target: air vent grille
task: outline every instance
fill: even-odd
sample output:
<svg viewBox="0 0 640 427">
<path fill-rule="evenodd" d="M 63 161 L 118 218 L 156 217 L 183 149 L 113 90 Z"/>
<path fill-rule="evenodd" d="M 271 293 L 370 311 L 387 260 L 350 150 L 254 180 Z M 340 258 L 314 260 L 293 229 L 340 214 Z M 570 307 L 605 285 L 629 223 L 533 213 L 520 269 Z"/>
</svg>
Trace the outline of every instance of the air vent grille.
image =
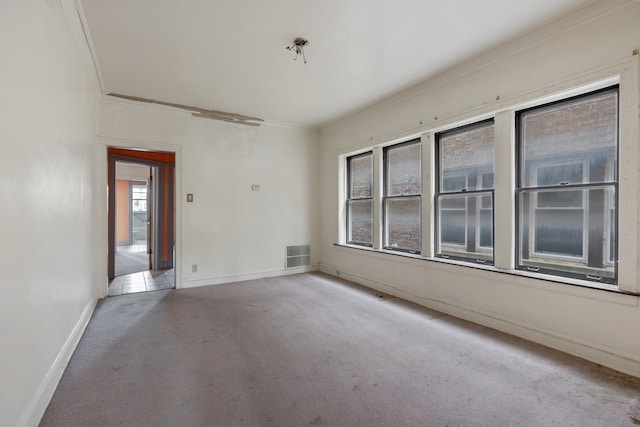
<svg viewBox="0 0 640 427">
<path fill-rule="evenodd" d="M 307 266 L 311 265 L 310 249 L 310 245 L 298 245 L 294 246 L 286 246 L 286 269 Z"/>
</svg>

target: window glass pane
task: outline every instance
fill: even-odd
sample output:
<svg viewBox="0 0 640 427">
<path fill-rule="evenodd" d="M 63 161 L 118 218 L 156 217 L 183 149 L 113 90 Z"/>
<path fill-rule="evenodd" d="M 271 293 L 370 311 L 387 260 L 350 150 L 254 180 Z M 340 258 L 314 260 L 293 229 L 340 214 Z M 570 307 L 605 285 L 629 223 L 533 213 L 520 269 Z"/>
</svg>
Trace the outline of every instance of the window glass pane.
<svg viewBox="0 0 640 427">
<path fill-rule="evenodd" d="M 467 181 L 467 175 L 455 175 L 451 176 L 444 175 L 442 179 L 442 192 L 455 192 L 464 190 L 468 188 Z"/>
<path fill-rule="evenodd" d="M 353 200 L 348 202 L 349 210 L 348 214 L 349 220 L 349 232 L 348 241 L 351 243 L 358 243 L 368 245 L 372 245 L 373 239 L 373 200 Z"/>
<path fill-rule="evenodd" d="M 484 173 L 482 174 L 481 189 L 493 189 L 494 187 L 494 175 L 493 171 L 488 173 Z"/>
<path fill-rule="evenodd" d="M 387 234 L 386 245 L 388 247 L 402 249 L 419 252 L 421 247 L 420 210 L 421 199 L 418 197 L 401 198 L 387 199 L 385 202 L 385 219 L 386 225 L 385 229 Z"/>
<path fill-rule="evenodd" d="M 132 203 L 132 211 L 135 212 L 146 212 L 147 210 L 147 201 L 145 200 L 133 200 Z"/>
<path fill-rule="evenodd" d="M 547 166 L 541 166 L 536 169 L 537 177 L 537 186 L 547 186 L 569 184 L 580 183 L 584 183 L 583 174 L 583 163 L 574 163 L 572 164 L 566 164 Z"/>
<path fill-rule="evenodd" d="M 438 254 L 468 258 L 485 261 L 493 259 L 492 249 L 493 245 L 493 225 L 492 192 L 483 192 L 472 194 L 442 194 L 438 196 L 439 215 L 438 220 Z M 488 200 L 488 208 L 482 208 L 483 200 Z M 462 208 L 451 208 L 446 206 L 459 206 Z"/>
<path fill-rule="evenodd" d="M 486 248 L 492 248 L 493 244 L 493 214 L 492 209 L 481 209 L 480 213 L 479 230 L 479 246 Z M 484 196 L 490 200 L 490 196 Z"/>
<path fill-rule="evenodd" d="M 567 210 L 563 209 L 546 210 L 538 209 L 535 212 L 534 227 L 534 234 L 535 238 L 534 249 L 535 252 L 541 254 L 547 253 L 572 257 L 583 257 L 584 219 L 584 213 L 582 209 Z"/>
<path fill-rule="evenodd" d="M 493 188 L 494 136 L 494 127 L 492 123 L 487 125 L 465 128 L 440 134 L 438 138 L 441 192 L 460 191 L 464 189 L 471 190 L 482 188 L 486 189 Z M 488 175 L 483 182 L 484 174 L 491 174 L 491 179 Z"/>
<path fill-rule="evenodd" d="M 608 245 L 608 254 L 607 258 L 609 263 L 613 263 L 616 258 L 616 234 L 615 213 L 615 209 L 609 209 L 609 222 Z"/>
<path fill-rule="evenodd" d="M 552 191 L 547 190 L 525 189 L 519 192 L 519 216 L 520 220 L 519 241 L 519 265 L 534 269 L 554 270 L 562 274 L 574 275 L 579 278 L 600 277 L 610 279 L 615 278 L 615 265 L 614 260 L 616 249 L 615 216 L 615 184 L 584 187 L 579 190 L 558 188 Z M 561 194 L 580 194 L 583 201 L 583 207 L 567 207 L 536 205 L 544 194 L 552 194 L 557 200 L 572 199 Z"/>
<path fill-rule="evenodd" d="M 349 199 L 368 198 L 373 196 L 373 155 L 370 153 L 362 156 L 353 157 L 349 159 L 350 179 L 350 188 Z"/>
<path fill-rule="evenodd" d="M 618 114 L 618 90 L 597 93 L 534 109 L 521 113 L 519 117 L 521 150 L 524 163 L 521 179 L 522 186 L 558 185 L 562 182 L 575 183 L 594 183 L 610 181 L 618 175 L 614 172 L 610 178 L 606 178 L 604 170 L 608 160 L 614 158 L 613 165 L 617 164 Z M 553 163 L 561 159 L 588 159 L 589 168 L 583 172 L 578 164 L 550 166 L 546 168 L 539 168 L 540 162 Z"/>
<path fill-rule="evenodd" d="M 440 238 L 441 244 L 456 245 L 466 246 L 466 211 L 441 211 L 440 220 Z"/>
<path fill-rule="evenodd" d="M 147 212 L 147 189 L 146 184 L 132 184 L 131 187 L 131 210 L 134 212 Z M 143 219 L 146 223 L 146 214 Z"/>
<path fill-rule="evenodd" d="M 481 208 L 487 209 L 491 209 L 492 207 L 492 200 L 490 196 L 481 196 Z"/>
<path fill-rule="evenodd" d="M 567 190 L 542 190 L 537 193 L 537 207 L 542 208 L 567 207 L 583 207 L 583 191 L 579 190 L 575 191 Z"/>
<path fill-rule="evenodd" d="M 453 209 L 459 209 L 466 210 L 466 205 L 467 197 L 443 197 L 440 201 L 439 208 L 448 210 Z"/>
<path fill-rule="evenodd" d="M 386 151 L 386 196 L 417 195 L 421 193 L 421 147 L 420 143 L 411 143 L 387 148 Z"/>
</svg>

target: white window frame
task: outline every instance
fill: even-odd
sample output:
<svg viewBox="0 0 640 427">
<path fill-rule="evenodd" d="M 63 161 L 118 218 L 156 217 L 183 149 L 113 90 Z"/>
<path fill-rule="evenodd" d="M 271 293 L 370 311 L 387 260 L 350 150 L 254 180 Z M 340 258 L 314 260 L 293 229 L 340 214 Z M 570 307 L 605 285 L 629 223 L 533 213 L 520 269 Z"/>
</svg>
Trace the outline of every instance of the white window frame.
<svg viewBox="0 0 640 427">
<path fill-rule="evenodd" d="M 616 290 L 640 295 L 640 271 L 637 267 L 637 261 L 640 257 L 640 247 L 637 243 L 637 236 L 640 228 L 637 219 L 640 215 L 640 208 L 637 203 L 637 195 L 640 190 L 640 148 L 636 142 L 640 124 L 640 81 L 638 77 L 640 57 L 635 56 L 598 69 L 506 97 L 502 97 L 498 109 L 490 104 L 467 115 L 463 110 L 450 119 L 440 118 L 437 124 L 423 126 L 418 133 L 397 138 L 397 143 L 421 136 L 423 142 L 422 159 L 423 178 L 422 199 L 422 255 L 414 258 L 444 261 L 436 258 L 437 237 L 435 200 L 436 162 L 434 150 L 436 133 L 493 117 L 496 131 L 494 177 L 494 222 L 502 226 L 494 228 L 493 255 L 495 267 L 485 266 L 488 270 L 544 279 L 539 285 L 549 284 L 549 289 L 555 289 L 553 283 L 579 285 L 589 288 Z M 611 264 L 616 264 L 617 282 L 613 284 L 586 281 L 556 274 L 540 274 L 518 270 L 517 249 L 518 228 L 516 219 L 518 215 L 515 192 L 518 161 L 515 148 L 515 113 L 521 110 L 587 93 L 619 84 L 618 184 L 614 191 L 618 202 L 615 226 L 617 231 L 615 253 L 611 253 L 610 244 L 606 242 L 606 260 Z M 381 178 L 381 147 L 394 143 L 375 135 L 357 143 L 352 143 L 344 150 L 338 150 L 338 225 L 335 230 L 338 244 L 346 244 L 346 203 L 347 185 L 345 161 L 350 156 L 373 150 L 374 158 L 374 251 L 381 251 L 382 229 L 380 194 Z M 606 212 L 606 236 L 610 237 L 611 214 Z M 458 264 L 454 259 L 446 263 Z M 580 291 L 569 289 L 572 294 Z"/>
<path fill-rule="evenodd" d="M 605 264 L 612 267 L 616 261 L 615 257 L 617 253 L 615 249 L 611 251 L 610 235 L 611 237 L 612 228 L 616 238 L 614 240 L 617 246 L 620 238 L 618 234 L 617 219 L 619 215 L 619 205 L 618 208 L 618 215 L 612 214 L 612 209 L 607 207 L 613 206 L 615 212 L 615 196 L 610 193 L 606 196 L 607 198 L 604 208 L 605 209 L 604 216 L 605 220 L 604 235 L 607 238 L 603 242 L 606 255 L 605 260 Z M 613 157 L 608 157 L 605 169 L 605 179 L 612 181 L 615 174 L 615 166 Z M 612 227 L 612 221 L 614 222 L 614 226 Z"/>
</svg>

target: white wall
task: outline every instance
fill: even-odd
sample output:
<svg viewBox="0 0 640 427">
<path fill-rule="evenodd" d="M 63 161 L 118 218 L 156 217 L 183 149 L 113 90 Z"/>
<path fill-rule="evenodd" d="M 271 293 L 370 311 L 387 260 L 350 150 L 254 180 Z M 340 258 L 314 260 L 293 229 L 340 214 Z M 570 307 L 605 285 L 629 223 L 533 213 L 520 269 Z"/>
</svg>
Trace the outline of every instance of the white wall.
<svg viewBox="0 0 640 427">
<path fill-rule="evenodd" d="M 417 259 L 334 245 L 339 242 L 340 192 L 340 156 L 407 136 L 436 131 L 478 118 L 502 114 L 514 105 L 616 75 L 621 78 L 621 188 L 620 223 L 623 240 L 620 258 L 620 275 L 626 289 L 638 290 L 638 161 L 638 58 L 631 53 L 640 46 L 640 1 L 609 0 L 595 3 L 580 11 L 512 41 L 367 109 L 329 125 L 321 129 L 321 269 L 435 309 L 515 334 L 636 375 L 640 377 L 640 313 L 638 297 L 557 283 L 491 269 L 484 270 L 427 259 Z M 496 209 L 513 209 L 506 197 Z M 509 159 L 513 153 L 499 152 L 497 159 Z M 432 149 L 432 142 L 424 139 L 425 149 Z M 502 256 L 501 263 L 509 262 L 509 256 Z M 426 171 L 424 179 L 429 179 L 432 171 Z M 502 136 L 514 133 L 503 129 Z M 501 241 L 503 247 L 513 243 Z"/>
<path fill-rule="evenodd" d="M 149 177 L 149 167 L 144 165 L 132 163 L 116 162 L 116 179 L 126 180 L 147 181 Z"/>
<path fill-rule="evenodd" d="M 2 167 L 0 171 L 0 204 L 2 211 L 0 225 L 0 365 L 0 426 L 35 425 L 39 420 L 96 302 L 96 219 L 94 167 L 98 84 L 73 1 L 3 0 L 0 4 L 0 51 L 3 57 L 0 73 L 0 145 L 2 152 Z"/>
<path fill-rule="evenodd" d="M 260 128 L 192 117 L 189 112 L 151 104 L 141 104 L 105 96 L 100 104 L 99 136 L 101 153 L 106 151 L 106 146 L 135 147 L 176 152 L 177 192 L 177 286 L 184 287 L 206 285 L 309 270 L 304 268 L 284 271 L 285 245 L 312 244 L 312 263 L 317 259 L 314 255 L 314 225 L 317 221 L 317 132 L 266 122 Z M 194 194 L 194 203 L 186 203 L 186 193 Z M 260 184 L 260 191 L 252 191 L 252 184 Z M 106 171 L 101 171 L 100 177 L 106 184 Z M 193 264 L 197 265 L 197 272 L 192 272 Z"/>
</svg>

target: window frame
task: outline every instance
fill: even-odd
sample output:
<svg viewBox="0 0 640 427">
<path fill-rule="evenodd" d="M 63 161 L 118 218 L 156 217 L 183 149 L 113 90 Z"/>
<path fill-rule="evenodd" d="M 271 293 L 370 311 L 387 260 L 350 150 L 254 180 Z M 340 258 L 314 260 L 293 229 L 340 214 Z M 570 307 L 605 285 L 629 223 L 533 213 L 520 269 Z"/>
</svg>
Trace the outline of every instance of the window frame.
<svg viewBox="0 0 640 427">
<path fill-rule="evenodd" d="M 434 154 L 435 158 L 435 182 L 433 218 L 434 222 L 434 241 L 435 257 L 489 265 L 494 265 L 495 259 L 494 247 L 495 243 L 495 187 L 488 189 L 483 188 L 483 176 L 490 173 L 495 177 L 495 138 L 493 142 L 494 155 L 491 165 L 491 169 L 480 167 L 483 165 L 477 165 L 465 168 L 460 168 L 458 173 L 453 173 L 446 176 L 442 169 L 442 137 L 485 127 L 493 127 L 495 136 L 495 119 L 493 117 L 442 131 L 435 134 Z M 452 196 L 466 196 L 464 212 L 465 216 L 465 245 L 450 243 L 443 245 L 441 238 L 441 228 L 442 224 L 441 215 L 443 210 L 453 210 L 452 208 L 442 208 L 442 200 Z M 482 227 L 480 211 L 489 209 L 482 207 L 482 197 L 489 195 L 491 199 L 491 219 L 492 243 L 491 247 L 481 245 L 480 236 Z M 473 253 L 466 251 L 469 240 L 469 199 L 472 195 L 478 199 L 474 210 L 475 220 L 473 224 L 473 229 L 475 244 Z M 443 189 L 444 179 L 458 176 L 464 177 L 467 187 L 461 190 L 447 191 Z M 443 253 L 443 246 L 462 248 L 465 255 L 458 255 Z M 469 190 L 469 174 L 463 172 L 473 168 L 476 172 L 474 190 Z M 455 210 L 464 211 L 460 208 Z"/>
<path fill-rule="evenodd" d="M 516 182 L 515 195 L 515 270 L 534 272 L 554 276 L 584 280 L 589 282 L 606 284 L 618 286 L 618 257 L 620 241 L 618 233 L 618 226 L 620 211 L 619 195 L 620 171 L 620 118 L 621 114 L 620 93 L 620 84 L 616 83 L 608 86 L 518 110 L 515 110 L 515 142 L 516 146 L 515 169 Z M 576 184 L 566 183 L 538 186 L 527 184 L 523 173 L 526 166 L 522 118 L 525 114 L 535 110 L 551 109 L 555 106 L 572 103 L 576 100 L 599 96 L 606 93 L 616 93 L 616 132 L 615 163 L 612 156 L 608 156 L 602 181 L 591 182 L 588 157 L 583 157 L 545 163 L 541 160 L 536 168 L 536 173 L 540 166 L 583 163 L 583 182 Z M 602 188 L 606 193 L 606 188 L 612 189 L 614 194 L 613 201 L 615 216 L 614 221 L 615 241 L 613 261 L 609 242 L 602 241 L 603 249 L 602 269 L 610 265 L 613 269 L 613 277 L 602 276 L 560 268 L 557 263 L 548 268 L 525 265 L 522 258 L 523 220 L 522 215 L 523 193 L 549 189 L 573 189 L 581 191 L 583 219 L 582 229 L 583 237 L 583 254 L 581 258 L 567 255 L 531 252 L 528 259 L 567 261 L 581 261 L 584 265 L 583 269 L 588 269 L 590 237 L 589 238 L 590 220 L 589 191 L 596 188 Z M 603 224 L 602 235 L 610 240 L 611 213 L 606 201 L 610 196 L 605 195 L 603 205 Z M 529 234 L 535 234 L 535 215 L 533 219 L 529 219 Z M 531 212 L 537 208 L 530 202 L 528 217 L 532 218 Z"/>
<path fill-rule="evenodd" d="M 373 150 L 363 152 L 346 157 L 346 182 L 347 186 L 346 191 L 346 244 L 367 247 L 373 247 L 375 229 L 374 228 L 373 219 L 375 215 L 374 208 L 375 210 L 374 197 L 375 192 L 374 171 L 375 160 L 374 157 Z M 371 243 L 354 241 L 349 238 L 352 236 L 351 211 L 351 204 L 355 201 L 365 201 L 367 200 L 371 201 L 372 211 L 372 239 Z M 362 158 L 371 156 L 372 169 L 371 170 L 371 179 L 372 185 L 370 197 L 360 197 L 356 198 L 352 197 L 352 160 Z"/>
<path fill-rule="evenodd" d="M 382 153 L 383 165 L 383 184 L 381 210 L 383 222 L 382 231 L 382 249 L 392 251 L 402 252 L 419 255 L 422 253 L 422 174 L 422 142 L 420 137 L 383 147 Z M 419 164 L 419 173 L 418 177 L 420 188 L 420 193 L 416 194 L 400 195 L 389 196 L 389 173 L 388 154 L 390 150 L 399 149 L 412 145 L 417 145 L 420 151 Z M 408 199 L 418 200 L 418 216 L 419 220 L 418 229 L 420 230 L 418 236 L 419 246 L 418 250 L 394 246 L 390 246 L 388 240 L 389 236 L 388 223 L 388 201 L 399 200 L 410 200 Z"/>
</svg>

